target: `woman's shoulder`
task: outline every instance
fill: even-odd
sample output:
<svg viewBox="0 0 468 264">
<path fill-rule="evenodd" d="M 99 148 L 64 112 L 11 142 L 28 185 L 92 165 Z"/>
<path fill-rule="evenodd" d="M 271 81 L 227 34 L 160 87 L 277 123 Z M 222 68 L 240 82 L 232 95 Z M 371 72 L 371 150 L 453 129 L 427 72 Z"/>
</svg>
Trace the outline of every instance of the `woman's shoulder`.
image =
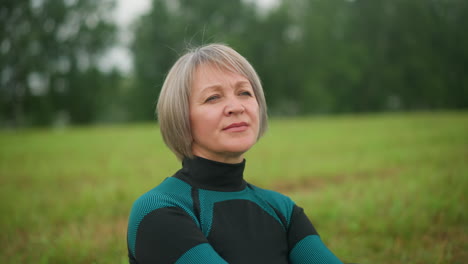
<svg viewBox="0 0 468 264">
<path fill-rule="evenodd" d="M 288 196 L 277 191 L 269 189 L 262 188 L 251 184 L 249 182 L 249 186 L 258 193 L 265 197 L 266 198 L 273 200 L 275 200 L 285 202 L 294 202 Z"/>
<path fill-rule="evenodd" d="M 169 207 L 179 207 L 183 209 L 187 209 L 192 205 L 191 188 L 187 183 L 174 177 L 167 178 L 157 186 L 148 191 L 135 200 L 132 207 L 132 212 L 136 212 L 138 214 L 147 214 L 147 213 L 160 208 Z"/>
</svg>

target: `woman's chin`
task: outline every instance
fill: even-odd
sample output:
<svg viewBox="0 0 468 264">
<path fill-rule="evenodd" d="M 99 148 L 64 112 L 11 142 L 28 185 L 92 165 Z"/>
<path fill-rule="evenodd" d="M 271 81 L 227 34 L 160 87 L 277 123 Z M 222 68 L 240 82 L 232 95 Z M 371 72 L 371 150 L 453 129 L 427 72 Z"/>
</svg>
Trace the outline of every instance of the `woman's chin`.
<svg viewBox="0 0 468 264">
<path fill-rule="evenodd" d="M 232 144 L 225 146 L 224 151 L 224 152 L 228 153 L 232 153 L 234 155 L 236 154 L 241 155 L 248 151 L 254 144 L 252 143 L 247 143 L 245 144 Z"/>
</svg>

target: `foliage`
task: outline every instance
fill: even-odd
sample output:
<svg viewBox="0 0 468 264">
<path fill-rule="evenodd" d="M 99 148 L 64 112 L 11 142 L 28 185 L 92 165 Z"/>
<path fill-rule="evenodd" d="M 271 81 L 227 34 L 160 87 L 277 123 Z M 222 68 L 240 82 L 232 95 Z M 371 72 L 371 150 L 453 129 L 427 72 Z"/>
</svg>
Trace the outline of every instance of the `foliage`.
<svg viewBox="0 0 468 264">
<path fill-rule="evenodd" d="M 295 103 L 299 113 L 335 112 L 358 112 L 450 108 L 466 108 L 468 104 L 468 80 L 462 66 L 468 62 L 468 38 L 463 29 L 463 24 L 467 22 L 468 6 L 467 1 L 431 1 L 419 0 L 413 1 L 359 0 L 355 1 L 329 0 L 306 1 L 302 0 L 284 0 L 279 8 L 271 12 L 270 16 L 287 13 L 279 24 L 287 25 L 283 27 L 271 27 L 270 32 L 278 28 L 277 35 L 284 36 L 290 41 L 279 46 L 272 54 L 279 54 L 279 58 L 273 56 L 274 59 L 256 67 L 268 69 L 261 72 L 275 109 L 276 103 L 286 98 Z"/>
<path fill-rule="evenodd" d="M 398 264 L 403 263 L 431 263 L 444 264 L 465 263 L 468 258 L 466 224 L 468 220 L 466 194 L 468 186 L 468 113 L 425 113 L 345 116 L 285 119 L 272 119 L 269 131 L 247 155 L 246 179 L 254 184 L 286 193 L 305 209 L 327 245 L 345 262 Z M 155 124 L 140 124 L 132 126 L 106 126 L 85 128 L 45 129 L 0 132 L 0 226 L 3 232 L 0 238 L 0 263 L 127 263 L 126 228 L 129 211 L 134 200 L 180 168 L 180 164 L 164 145 Z"/>
<path fill-rule="evenodd" d="M 111 94 L 105 87 L 116 80 L 119 75 L 115 72 L 106 76 L 96 67 L 103 53 L 113 42 L 116 29 L 109 16 L 114 4 L 113 0 L 99 1 L 86 0 L 74 1 L 35 1 L 22 0 L 20 1 L 5 1 L 0 8 L 0 50 L 1 80 L 0 99 L 1 114 L 0 119 L 18 126 L 36 124 L 50 124 L 55 121 L 65 122 L 69 119 L 75 123 L 87 123 L 94 120 L 103 100 L 102 93 Z"/>
</svg>

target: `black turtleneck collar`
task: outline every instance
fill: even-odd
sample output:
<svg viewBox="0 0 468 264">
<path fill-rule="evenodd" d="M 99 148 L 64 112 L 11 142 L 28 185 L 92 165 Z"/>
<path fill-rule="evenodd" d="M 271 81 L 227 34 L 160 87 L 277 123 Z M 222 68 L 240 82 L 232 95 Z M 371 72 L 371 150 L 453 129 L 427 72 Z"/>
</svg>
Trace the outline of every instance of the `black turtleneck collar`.
<svg viewBox="0 0 468 264">
<path fill-rule="evenodd" d="M 245 158 L 241 163 L 233 164 L 217 162 L 199 157 L 195 157 L 192 159 L 185 158 L 182 163 L 183 168 L 174 176 L 187 182 L 191 185 L 197 188 L 219 191 L 238 191 L 242 190 L 246 187 L 246 183 L 243 178 L 243 173 L 245 166 Z"/>
</svg>

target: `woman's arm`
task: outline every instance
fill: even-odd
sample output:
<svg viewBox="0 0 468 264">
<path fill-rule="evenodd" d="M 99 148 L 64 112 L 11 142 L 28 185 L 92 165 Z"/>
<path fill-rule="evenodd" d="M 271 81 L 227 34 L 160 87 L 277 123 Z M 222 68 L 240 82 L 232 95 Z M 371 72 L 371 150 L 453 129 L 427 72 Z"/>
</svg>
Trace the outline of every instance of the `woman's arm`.
<svg viewBox="0 0 468 264">
<path fill-rule="evenodd" d="M 159 263 L 174 263 L 181 264 L 188 263 L 192 264 L 199 263 L 226 263 L 210 245 L 194 221 L 183 209 L 176 207 L 165 207 L 154 210 L 146 215 L 145 215 L 138 226 L 135 239 L 134 246 L 129 244 L 129 253 L 130 263 L 134 264 Z"/>
<path fill-rule="evenodd" d="M 302 208 L 294 205 L 290 225 L 288 231 L 288 242 L 290 250 L 289 259 L 291 264 L 304 264 L 308 263 L 325 264 L 343 264 L 324 244 L 321 240 L 315 228 L 305 214 Z"/>
</svg>

